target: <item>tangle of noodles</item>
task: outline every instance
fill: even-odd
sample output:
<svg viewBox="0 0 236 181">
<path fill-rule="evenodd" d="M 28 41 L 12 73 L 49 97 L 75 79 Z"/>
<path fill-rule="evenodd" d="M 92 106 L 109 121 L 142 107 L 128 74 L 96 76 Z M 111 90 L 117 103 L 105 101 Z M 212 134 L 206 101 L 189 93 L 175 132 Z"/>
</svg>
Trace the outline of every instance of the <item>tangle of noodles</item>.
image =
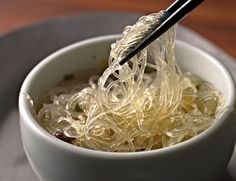
<svg viewBox="0 0 236 181">
<path fill-rule="evenodd" d="M 141 18 L 135 25 L 126 27 L 122 35 L 122 38 L 112 45 L 109 62 L 109 66 L 99 79 L 93 76 L 89 81 L 90 85 L 79 91 L 77 86 L 64 88 L 61 94 L 57 95 L 58 91 L 53 92 L 55 88 L 50 89 L 50 103 L 45 103 L 37 114 L 40 124 L 49 132 L 53 134 L 58 131 L 62 132 L 64 136 L 72 138 L 71 143 L 86 148 L 114 152 L 121 152 L 149 150 L 170 146 L 182 142 L 195 136 L 205 130 L 213 123 L 223 106 L 223 96 L 210 84 L 189 73 L 182 73 L 176 62 L 174 53 L 175 27 L 171 29 L 124 65 L 120 66 L 119 61 L 134 45 L 138 43 L 143 36 L 143 32 L 147 32 L 150 28 L 153 22 L 158 22 L 159 14 L 155 13 Z"/>
</svg>

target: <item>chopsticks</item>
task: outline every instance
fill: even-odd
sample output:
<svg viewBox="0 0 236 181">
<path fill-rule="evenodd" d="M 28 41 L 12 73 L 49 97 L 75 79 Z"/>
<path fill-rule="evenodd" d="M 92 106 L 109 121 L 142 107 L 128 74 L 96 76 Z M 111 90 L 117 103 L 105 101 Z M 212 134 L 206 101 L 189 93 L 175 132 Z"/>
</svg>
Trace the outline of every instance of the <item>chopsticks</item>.
<svg viewBox="0 0 236 181">
<path fill-rule="evenodd" d="M 145 38 L 141 43 L 125 56 L 119 63 L 121 66 L 143 49 L 168 30 L 169 29 L 175 24 L 179 21 L 190 12 L 203 2 L 205 0 L 177 0 L 169 6 L 164 12 L 161 16 L 160 19 L 162 22 L 154 31 L 150 33 L 150 35 Z"/>
</svg>

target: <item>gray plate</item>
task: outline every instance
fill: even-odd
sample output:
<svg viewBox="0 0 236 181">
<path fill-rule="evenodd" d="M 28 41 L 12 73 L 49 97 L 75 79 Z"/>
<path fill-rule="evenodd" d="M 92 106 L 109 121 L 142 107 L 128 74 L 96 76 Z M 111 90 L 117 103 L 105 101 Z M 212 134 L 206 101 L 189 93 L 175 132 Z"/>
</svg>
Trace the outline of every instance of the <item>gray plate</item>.
<svg viewBox="0 0 236 181">
<path fill-rule="evenodd" d="M 134 23 L 140 15 L 136 14 L 111 12 L 97 12 L 95 13 L 86 13 L 74 16 L 63 17 L 39 23 L 23 28 L 0 37 L 0 121 L 0 180 L 6 181 L 25 180 L 34 181 L 38 180 L 29 165 L 24 153 L 21 143 L 18 122 L 17 98 L 21 83 L 27 74 L 38 62 L 51 53 L 60 48 L 77 41 L 96 36 L 116 33 L 120 33 L 126 25 Z M 233 58 L 229 56 L 224 52 L 197 34 L 181 26 L 179 26 L 177 38 L 181 39 L 204 49 L 210 53 L 216 56 L 226 64 L 236 78 L 236 63 L 233 62 Z M 235 153 L 226 172 L 221 180 L 224 181 L 236 181 L 236 176 L 233 172 L 236 168 L 236 153 Z"/>
</svg>

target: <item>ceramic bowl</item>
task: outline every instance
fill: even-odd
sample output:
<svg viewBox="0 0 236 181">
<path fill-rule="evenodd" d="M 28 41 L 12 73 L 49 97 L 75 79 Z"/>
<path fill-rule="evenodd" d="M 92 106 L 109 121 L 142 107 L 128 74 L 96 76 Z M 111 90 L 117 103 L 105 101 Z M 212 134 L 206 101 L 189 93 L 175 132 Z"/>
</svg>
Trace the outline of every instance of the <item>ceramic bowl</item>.
<svg viewBox="0 0 236 181">
<path fill-rule="evenodd" d="M 132 153 L 112 153 L 86 149 L 78 147 L 62 141 L 51 135 L 40 126 L 34 117 L 31 112 L 31 108 L 24 93 L 28 93 L 37 104 L 41 92 L 51 87 L 63 79 L 64 75 L 78 71 L 85 72 L 91 70 L 96 71 L 105 67 L 100 61 L 108 58 L 111 43 L 117 39 L 120 35 L 110 35 L 90 39 L 73 44 L 62 49 L 54 53 L 43 60 L 32 70 L 26 78 L 22 86 L 19 96 L 20 125 L 22 141 L 26 155 L 33 169 L 41 180 L 51 181 L 112 181 L 205 181 L 216 180 L 224 171 L 231 157 L 235 143 L 235 117 L 233 109 L 227 109 L 217 121 L 208 129 L 204 132 L 193 138 L 177 145 L 157 150 Z M 197 48 L 184 42 L 176 41 L 176 55 L 178 63 L 183 70 L 189 71 L 199 76 L 212 84 L 226 96 L 226 106 L 230 107 L 234 107 L 235 101 L 235 88 L 233 78 L 227 69 L 216 58 Z"/>
</svg>

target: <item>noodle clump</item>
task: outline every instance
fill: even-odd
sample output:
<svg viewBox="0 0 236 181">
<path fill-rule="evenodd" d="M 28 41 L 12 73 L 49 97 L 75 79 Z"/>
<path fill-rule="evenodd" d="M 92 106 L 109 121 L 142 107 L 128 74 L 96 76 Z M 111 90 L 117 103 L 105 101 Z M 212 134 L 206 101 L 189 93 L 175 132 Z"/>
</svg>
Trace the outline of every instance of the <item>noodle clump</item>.
<svg viewBox="0 0 236 181">
<path fill-rule="evenodd" d="M 64 88 L 59 95 L 57 91 L 53 92 L 55 88 L 49 91 L 50 93 L 49 103 L 44 103 L 37 115 L 40 124 L 51 134 L 62 133 L 64 137 L 68 138 L 72 144 L 91 149 L 114 152 L 131 152 L 156 149 L 171 146 L 192 138 L 205 130 L 213 124 L 222 109 L 224 96 L 207 82 L 190 73 L 183 73 L 178 66 L 175 59 L 174 46 L 176 27 L 171 29 L 124 65 L 120 66 L 119 61 L 129 50 L 134 45 L 139 42 L 142 33 L 149 28 L 151 23 L 158 21 L 159 14 L 155 13 L 141 18 L 135 25 L 126 27 L 120 40 L 113 44 L 110 54 L 109 65 L 100 78 L 94 76 L 89 79 L 89 86 L 79 90 L 78 86 Z"/>
</svg>

